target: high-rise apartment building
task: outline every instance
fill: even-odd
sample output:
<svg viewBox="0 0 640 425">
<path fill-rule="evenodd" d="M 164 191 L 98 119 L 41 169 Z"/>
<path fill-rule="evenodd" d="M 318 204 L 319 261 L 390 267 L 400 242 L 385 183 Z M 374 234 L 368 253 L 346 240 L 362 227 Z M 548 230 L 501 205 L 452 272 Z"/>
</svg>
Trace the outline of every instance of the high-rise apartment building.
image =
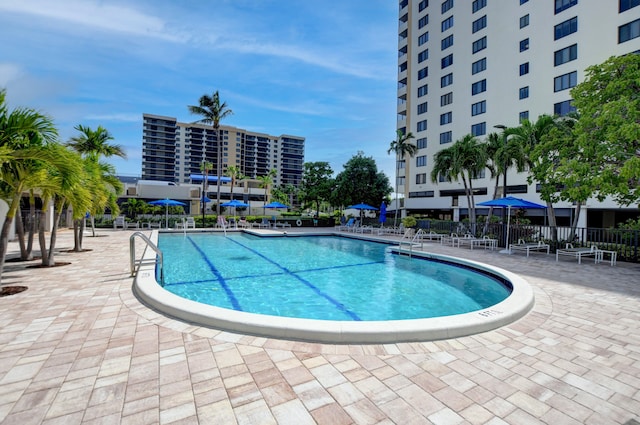
<svg viewBox="0 0 640 425">
<path fill-rule="evenodd" d="M 499 131 L 502 126 L 516 127 L 522 119 L 536 120 L 540 114 L 563 115 L 572 110 L 570 89 L 583 80 L 587 66 L 601 63 L 611 56 L 640 52 L 640 0 L 399 0 L 398 81 L 398 115 L 397 128 L 413 134 L 419 151 L 413 158 L 398 158 L 398 183 L 405 196 L 404 205 L 408 212 L 433 214 L 456 219 L 468 212 L 461 182 L 431 181 L 434 154 L 468 134 L 484 139 L 489 133 Z M 535 183 L 528 185 L 525 174 L 509 169 L 507 194 L 540 203 Z M 592 215 L 595 227 L 611 225 L 616 204 L 610 201 L 600 202 L 592 200 L 584 207 L 599 214 Z M 488 170 L 473 181 L 477 202 L 491 199 L 494 184 Z M 571 215 L 574 206 L 569 203 L 559 203 L 557 213 L 561 220 Z"/>
<path fill-rule="evenodd" d="M 266 175 L 274 168 L 277 172 L 274 181 L 275 185 L 291 184 L 295 186 L 300 184 L 303 170 L 305 138 L 287 135 L 275 136 L 252 132 L 233 127 L 221 125 L 219 139 L 211 126 L 198 124 L 177 122 L 177 118 L 147 114 L 143 114 L 143 135 L 142 180 L 156 180 L 179 183 L 190 183 L 192 174 L 202 174 L 201 167 L 204 161 L 217 165 L 219 142 L 221 144 L 223 174 L 230 165 L 238 166 L 242 175 L 253 179 Z"/>
</svg>

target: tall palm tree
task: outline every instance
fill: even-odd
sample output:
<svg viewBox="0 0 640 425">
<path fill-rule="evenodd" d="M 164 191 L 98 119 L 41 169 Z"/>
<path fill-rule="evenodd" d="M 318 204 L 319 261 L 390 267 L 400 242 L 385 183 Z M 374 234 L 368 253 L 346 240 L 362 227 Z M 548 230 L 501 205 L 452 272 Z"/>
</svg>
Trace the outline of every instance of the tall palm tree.
<svg viewBox="0 0 640 425">
<path fill-rule="evenodd" d="M 260 187 L 265 189 L 265 205 L 270 202 L 271 188 L 273 184 L 273 179 L 276 175 L 277 171 L 275 169 L 271 169 L 265 176 L 258 176 L 258 180 L 260 180 Z"/>
<path fill-rule="evenodd" d="M 395 153 L 396 157 L 396 177 L 395 192 L 396 196 L 395 203 L 394 228 L 397 224 L 397 221 L 399 205 L 398 200 L 398 185 L 399 187 L 398 178 L 399 164 L 407 155 L 412 159 L 418 151 L 417 146 L 410 141 L 414 138 L 414 135 L 410 132 L 405 135 L 402 130 L 397 130 L 395 140 L 391 141 L 387 154 Z"/>
<path fill-rule="evenodd" d="M 217 198 L 216 213 L 220 216 L 220 178 L 222 175 L 222 148 L 223 142 L 219 133 L 220 121 L 225 118 L 233 114 L 232 110 L 228 108 L 226 102 L 220 102 L 219 91 L 215 91 L 212 96 L 204 95 L 200 97 L 198 106 L 188 106 L 189 112 L 204 117 L 196 122 L 210 125 L 214 128 L 216 136 L 217 148 L 217 174 L 218 178 L 217 183 Z"/>
<path fill-rule="evenodd" d="M 241 172 L 240 167 L 233 165 L 227 166 L 227 170 L 225 174 L 226 175 L 231 178 L 231 190 L 230 197 L 231 195 L 231 200 L 233 200 L 233 191 L 237 180 L 241 179 L 245 178 L 244 177 Z"/>
<path fill-rule="evenodd" d="M 92 189 L 95 202 L 88 210 L 91 217 L 92 228 L 95 236 L 95 227 L 92 222 L 95 212 L 102 212 L 107 204 L 114 205 L 113 197 L 108 194 L 116 194 L 122 191 L 122 183 L 116 183 L 115 170 L 111 173 L 107 164 L 101 162 L 101 158 L 116 156 L 126 159 L 126 153 L 121 145 L 110 143 L 114 139 L 107 129 L 101 126 L 94 130 L 87 126 L 78 125 L 73 128 L 81 133 L 77 136 L 70 138 L 66 145 L 76 152 L 80 154 L 85 161 L 85 174 L 86 182 L 85 187 Z M 82 251 L 82 236 L 84 232 L 84 211 L 74 222 L 74 251 Z"/>
</svg>

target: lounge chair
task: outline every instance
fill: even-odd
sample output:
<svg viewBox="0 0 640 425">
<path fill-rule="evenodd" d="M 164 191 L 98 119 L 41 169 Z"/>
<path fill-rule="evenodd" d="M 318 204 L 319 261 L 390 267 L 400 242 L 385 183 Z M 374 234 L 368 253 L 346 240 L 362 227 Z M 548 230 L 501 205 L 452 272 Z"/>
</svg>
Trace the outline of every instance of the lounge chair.
<svg viewBox="0 0 640 425">
<path fill-rule="evenodd" d="M 567 243 L 565 249 L 558 249 L 556 252 L 556 263 L 558 260 L 560 255 L 566 256 L 570 256 L 578 259 L 578 264 L 581 264 L 581 258 L 584 256 L 595 256 L 595 261 L 597 264 L 599 257 L 597 246 L 593 245 L 590 247 L 574 248 L 571 243 Z"/>
<path fill-rule="evenodd" d="M 176 228 L 184 228 L 186 229 L 191 228 L 195 229 L 196 228 L 195 221 L 193 217 L 187 217 L 187 218 L 181 221 L 177 221 L 176 224 Z"/>
<path fill-rule="evenodd" d="M 421 234 L 421 238 L 424 239 L 428 239 L 432 241 L 435 240 L 441 240 L 444 235 L 433 231 L 429 231 L 429 233 L 424 232 Z"/>
<path fill-rule="evenodd" d="M 528 258 L 531 251 L 541 251 L 546 250 L 547 256 L 550 252 L 550 245 L 543 242 L 544 241 L 532 242 L 526 242 L 522 239 L 518 239 L 518 244 L 509 244 L 509 251 L 525 251 Z"/>
<path fill-rule="evenodd" d="M 124 216 L 119 216 L 117 217 L 116 217 L 113 223 L 113 227 L 114 229 L 121 228 L 124 230 L 128 229 L 127 228 L 127 223 Z"/>
<path fill-rule="evenodd" d="M 241 217 L 238 221 L 238 225 L 242 228 L 250 228 L 251 226 L 251 224 L 247 221 L 245 217 Z"/>
<path fill-rule="evenodd" d="M 257 224 L 260 229 L 264 228 L 268 228 L 267 229 L 271 227 L 269 220 L 266 218 L 262 218 L 261 222 Z"/>
<path fill-rule="evenodd" d="M 216 226 L 216 228 L 220 228 L 225 229 L 229 227 L 229 223 L 226 220 L 224 216 L 218 216 Z"/>
<path fill-rule="evenodd" d="M 353 218 L 349 218 L 347 222 L 343 225 L 339 226 L 339 230 L 342 231 L 347 231 L 354 226 L 355 222 L 355 219 Z"/>
</svg>

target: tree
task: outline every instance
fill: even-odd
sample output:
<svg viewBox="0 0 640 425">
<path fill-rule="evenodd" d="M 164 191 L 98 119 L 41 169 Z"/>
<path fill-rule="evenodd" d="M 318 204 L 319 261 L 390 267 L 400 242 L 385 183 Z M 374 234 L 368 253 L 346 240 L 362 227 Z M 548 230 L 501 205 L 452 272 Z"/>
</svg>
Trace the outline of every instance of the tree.
<svg viewBox="0 0 640 425">
<path fill-rule="evenodd" d="M 304 169 L 300 188 L 301 198 L 304 204 L 311 204 L 315 203 L 316 207 L 315 210 L 319 211 L 321 202 L 330 200 L 331 195 L 334 184 L 333 171 L 329 163 L 320 161 L 318 162 L 308 162 L 304 163 Z"/>
<path fill-rule="evenodd" d="M 231 195 L 231 200 L 233 200 L 233 191 L 237 180 L 239 180 L 245 178 L 242 174 L 239 166 L 231 165 L 227 167 L 226 175 L 231 178 L 231 190 L 230 197 Z"/>
<path fill-rule="evenodd" d="M 0 148 L 3 153 L 3 160 L 0 166 L 0 191 L 4 199 L 8 201 L 9 207 L 0 232 L 0 282 L 7 250 L 9 230 L 18 211 L 23 192 L 32 188 L 38 180 L 33 176 L 37 171 L 42 169 L 48 160 L 58 161 L 46 155 L 47 145 L 56 142 L 57 132 L 52 119 L 30 108 L 17 108 L 10 111 L 6 103 L 6 90 L 0 90 Z"/>
<path fill-rule="evenodd" d="M 397 130 L 396 135 L 396 139 L 391 142 L 387 154 L 395 153 L 396 157 L 396 167 L 395 190 L 396 197 L 395 198 L 394 228 L 397 224 L 397 219 L 399 206 L 398 199 L 398 172 L 401 161 L 404 161 L 407 155 L 412 159 L 418 151 L 418 147 L 409 141 L 414 138 L 413 134 L 410 132 L 405 135 L 402 130 Z"/>
<path fill-rule="evenodd" d="M 579 115 L 574 132 L 579 155 L 571 158 L 564 158 L 561 165 L 561 172 L 568 176 L 572 174 L 571 167 L 579 165 L 586 168 L 584 172 L 588 178 L 580 184 L 589 186 L 593 194 L 600 200 L 610 195 L 618 202 L 624 205 L 629 205 L 640 201 L 640 55 L 630 54 L 625 56 L 612 57 L 601 64 L 587 68 L 584 81 L 571 89 L 572 102 Z"/>
<path fill-rule="evenodd" d="M 111 167 L 112 173 L 106 164 L 101 163 L 101 158 L 116 156 L 126 159 L 126 154 L 121 145 L 110 143 L 114 138 L 104 127 L 99 126 L 94 130 L 87 126 L 78 125 L 73 128 L 81 133 L 69 139 L 66 145 L 81 155 L 85 162 L 85 183 L 84 187 L 88 188 L 93 196 L 94 201 L 87 210 L 92 218 L 92 227 L 95 237 L 95 228 L 93 224 L 93 218 L 96 214 L 104 211 L 105 206 L 109 205 L 113 207 L 115 203 L 114 195 L 122 191 L 122 185 L 115 176 L 115 170 Z M 76 217 L 74 221 L 74 251 L 82 251 L 82 237 L 84 233 L 84 211 L 73 212 Z"/>
<path fill-rule="evenodd" d="M 360 151 L 344 164 L 344 170 L 337 175 L 335 181 L 335 188 L 333 192 L 332 201 L 333 205 L 339 205 L 346 206 L 363 202 L 373 206 L 379 205 L 383 199 L 387 199 L 393 191 L 393 187 L 390 185 L 388 177 L 383 172 L 378 172 L 375 160 L 371 157 L 365 157 L 363 152 Z"/>
<path fill-rule="evenodd" d="M 475 199 L 473 191 L 473 180 L 485 169 L 487 162 L 487 155 L 486 146 L 480 142 L 470 134 L 466 134 L 463 138 L 458 140 L 450 147 L 439 151 L 434 157 L 434 167 L 431 173 L 431 178 L 434 183 L 437 183 L 441 176 L 448 181 L 461 179 L 463 183 L 464 189 L 469 211 L 469 218 L 473 233 L 475 230 L 476 221 L 475 204 Z"/>
<path fill-rule="evenodd" d="M 260 180 L 260 187 L 265 189 L 265 201 L 264 205 L 268 204 L 270 201 L 271 188 L 273 184 L 273 178 L 276 176 L 277 172 L 275 169 L 271 169 L 266 175 L 262 176 L 258 176 L 258 180 Z"/>
<path fill-rule="evenodd" d="M 223 142 L 219 132 L 220 121 L 233 114 L 232 110 L 228 108 L 226 102 L 220 102 L 219 91 L 215 91 L 212 96 L 204 95 L 200 97 L 198 106 L 188 106 L 189 112 L 204 117 L 196 122 L 211 125 L 215 131 L 217 146 L 217 159 L 216 163 L 217 173 L 217 198 L 216 213 L 220 216 L 220 178 L 222 175 L 222 148 Z"/>
<path fill-rule="evenodd" d="M 127 216 L 131 218 L 135 218 L 139 214 L 144 214 L 147 210 L 149 205 L 145 201 L 135 198 L 129 199 L 121 205 L 121 209 L 124 211 Z"/>
</svg>

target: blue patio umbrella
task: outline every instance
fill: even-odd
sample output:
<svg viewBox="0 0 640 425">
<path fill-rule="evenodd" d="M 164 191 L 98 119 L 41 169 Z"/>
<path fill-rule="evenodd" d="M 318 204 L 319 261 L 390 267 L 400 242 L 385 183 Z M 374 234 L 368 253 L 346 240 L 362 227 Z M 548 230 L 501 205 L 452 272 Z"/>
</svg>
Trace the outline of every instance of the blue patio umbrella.
<svg viewBox="0 0 640 425">
<path fill-rule="evenodd" d="M 380 211 L 379 222 L 383 224 L 386 222 L 386 205 L 383 200 L 382 204 L 381 202 Z"/>
<path fill-rule="evenodd" d="M 154 201 L 149 202 L 150 205 L 163 206 L 165 206 L 165 222 L 167 228 L 169 227 L 168 224 L 168 207 L 171 206 L 185 206 L 186 204 L 182 202 L 166 198 Z"/>
<path fill-rule="evenodd" d="M 360 203 L 347 207 L 346 209 L 368 210 L 378 210 L 378 208 L 374 207 L 364 203 Z"/>
<path fill-rule="evenodd" d="M 221 204 L 222 207 L 233 207 L 234 209 L 234 219 L 235 221 L 236 212 L 236 208 L 239 207 L 249 207 L 249 204 L 247 204 L 241 201 L 237 200 L 232 200 Z"/>
<path fill-rule="evenodd" d="M 511 209 L 514 208 L 537 209 L 542 209 L 547 208 L 546 206 L 522 199 L 510 196 L 502 198 L 478 203 L 477 205 L 502 208 L 507 208 L 508 216 L 505 244 L 505 250 L 499 251 L 502 253 L 511 253 L 509 249 L 509 239 L 510 221 Z"/>
<path fill-rule="evenodd" d="M 287 209 L 290 207 L 286 205 L 279 202 L 273 201 L 268 204 L 264 205 L 263 209 L 264 208 L 279 209 Z"/>
</svg>

